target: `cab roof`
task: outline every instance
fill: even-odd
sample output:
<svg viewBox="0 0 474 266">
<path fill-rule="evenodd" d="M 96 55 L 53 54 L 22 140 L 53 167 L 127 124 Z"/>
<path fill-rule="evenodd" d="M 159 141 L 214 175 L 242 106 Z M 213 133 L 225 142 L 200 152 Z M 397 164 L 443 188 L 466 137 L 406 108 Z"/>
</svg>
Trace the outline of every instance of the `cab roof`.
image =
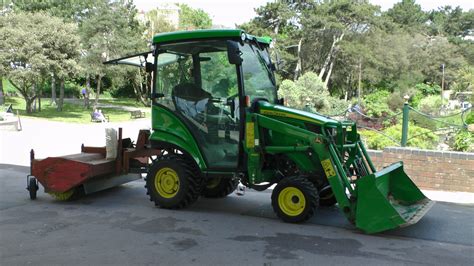
<svg viewBox="0 0 474 266">
<path fill-rule="evenodd" d="M 153 37 L 153 44 L 176 42 L 185 41 L 197 39 L 218 38 L 241 38 L 242 34 L 245 34 L 246 39 L 251 40 L 255 40 L 260 43 L 267 45 L 271 43 L 272 39 L 269 37 L 257 37 L 252 35 L 246 34 L 244 30 L 238 29 L 208 29 L 204 30 L 181 31 L 162 33 L 158 34 Z"/>
</svg>

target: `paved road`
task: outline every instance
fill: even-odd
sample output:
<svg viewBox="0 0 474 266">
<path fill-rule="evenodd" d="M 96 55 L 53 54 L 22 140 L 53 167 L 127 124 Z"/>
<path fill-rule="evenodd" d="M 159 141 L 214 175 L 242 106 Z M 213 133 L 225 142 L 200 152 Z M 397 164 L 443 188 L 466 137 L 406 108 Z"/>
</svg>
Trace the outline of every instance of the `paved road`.
<svg viewBox="0 0 474 266">
<path fill-rule="evenodd" d="M 155 208 L 146 198 L 143 180 L 137 181 L 71 202 L 58 202 L 40 190 L 37 201 L 30 201 L 27 195 L 25 177 L 28 167 L 2 164 L 0 168 L 0 265 L 22 265 L 26 264 L 47 265 L 69 264 L 88 265 L 143 265 L 148 264 L 171 265 L 282 265 L 350 264 L 365 265 L 436 264 L 473 265 L 474 244 L 473 235 L 474 206 L 438 203 L 417 225 L 376 235 L 365 235 L 350 226 L 336 209 L 321 209 L 318 216 L 303 225 L 285 224 L 276 218 L 270 207 L 270 193 L 249 191 L 242 197 L 232 195 L 224 199 L 201 199 L 188 209 L 176 211 Z"/>
<path fill-rule="evenodd" d="M 104 146 L 104 127 L 123 127 L 125 136 L 135 138 L 139 129 L 149 127 L 149 119 L 143 119 L 128 123 L 86 124 L 78 125 L 23 118 L 23 132 L 0 130 L 0 265 L 62 265 L 66 264 L 89 265 L 144 265 L 148 264 L 171 265 L 279 265 L 354 264 L 358 265 L 451 264 L 472 265 L 474 261 L 473 205 L 462 205 L 438 203 L 417 225 L 376 235 L 365 235 L 352 227 L 335 208 L 321 209 L 316 217 L 302 225 L 285 224 L 276 218 L 270 206 L 270 193 L 249 191 L 242 197 L 232 195 L 224 199 L 215 200 L 201 199 L 188 209 L 176 211 L 155 208 L 146 198 L 142 180 L 134 182 L 71 202 L 58 202 L 40 191 L 38 200 L 30 201 L 27 196 L 25 176 L 28 172 L 29 150 L 34 147 L 38 158 L 68 154 L 78 152 L 82 143 L 92 146 Z"/>
</svg>

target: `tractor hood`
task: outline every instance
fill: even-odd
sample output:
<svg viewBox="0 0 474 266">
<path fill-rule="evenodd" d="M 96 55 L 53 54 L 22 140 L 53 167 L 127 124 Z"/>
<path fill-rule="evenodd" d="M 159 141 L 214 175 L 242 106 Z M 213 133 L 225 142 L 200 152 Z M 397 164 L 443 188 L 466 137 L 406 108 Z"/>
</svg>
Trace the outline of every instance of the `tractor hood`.
<svg viewBox="0 0 474 266">
<path fill-rule="evenodd" d="M 274 117 L 284 118 L 298 120 L 312 123 L 320 125 L 331 126 L 336 126 L 341 123 L 338 121 L 322 115 L 305 111 L 295 109 L 279 105 L 275 105 L 264 101 L 259 101 L 259 113 L 267 116 Z"/>
</svg>

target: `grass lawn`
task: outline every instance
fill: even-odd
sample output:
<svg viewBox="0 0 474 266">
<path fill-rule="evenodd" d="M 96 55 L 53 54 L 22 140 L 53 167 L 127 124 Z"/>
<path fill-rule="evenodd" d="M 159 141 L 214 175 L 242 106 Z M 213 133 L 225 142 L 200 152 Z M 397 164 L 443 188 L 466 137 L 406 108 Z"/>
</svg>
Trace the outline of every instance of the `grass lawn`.
<svg viewBox="0 0 474 266">
<path fill-rule="evenodd" d="M 19 97 L 6 97 L 5 101 L 7 105 L 12 104 L 15 111 L 18 110 L 21 116 L 36 118 L 47 119 L 53 121 L 80 123 L 91 123 L 90 118 L 90 114 L 92 113 L 92 109 L 85 109 L 81 104 L 64 103 L 63 111 L 59 113 L 56 109 L 56 106 L 51 106 L 49 98 L 42 98 L 41 101 L 42 105 L 41 112 L 37 112 L 29 114 L 25 113 L 26 105 L 24 99 Z M 125 110 L 118 108 L 100 107 L 105 116 L 109 116 L 110 122 L 119 122 L 132 120 L 130 117 L 130 111 Z M 99 100 L 99 103 L 104 104 L 114 104 L 112 105 L 135 107 L 134 105 L 135 99 L 120 99 L 116 100 L 110 99 L 112 100 Z M 137 104 L 136 108 L 149 111 L 149 108 L 143 108 Z M 147 115 L 148 119 L 151 116 Z"/>
</svg>

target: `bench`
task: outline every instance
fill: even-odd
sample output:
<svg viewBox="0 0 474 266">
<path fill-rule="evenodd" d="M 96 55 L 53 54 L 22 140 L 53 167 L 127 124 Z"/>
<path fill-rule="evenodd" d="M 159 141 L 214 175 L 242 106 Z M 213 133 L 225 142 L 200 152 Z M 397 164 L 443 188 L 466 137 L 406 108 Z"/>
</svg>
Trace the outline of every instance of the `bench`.
<svg viewBox="0 0 474 266">
<path fill-rule="evenodd" d="M 131 118 L 145 118 L 145 112 L 140 110 L 132 110 L 134 111 L 130 111 Z"/>
</svg>

